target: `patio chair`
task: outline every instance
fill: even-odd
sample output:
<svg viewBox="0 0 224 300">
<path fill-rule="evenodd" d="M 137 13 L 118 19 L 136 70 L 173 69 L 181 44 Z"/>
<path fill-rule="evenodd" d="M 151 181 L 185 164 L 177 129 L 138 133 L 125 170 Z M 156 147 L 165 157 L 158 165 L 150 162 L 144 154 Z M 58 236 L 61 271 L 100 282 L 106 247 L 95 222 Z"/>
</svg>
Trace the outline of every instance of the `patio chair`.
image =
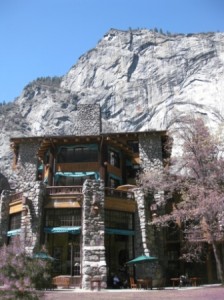
<svg viewBox="0 0 224 300">
<path fill-rule="evenodd" d="M 129 278 L 130 282 L 130 288 L 133 289 L 131 288 L 136 288 L 137 290 L 137 283 L 136 285 L 135 281 L 133 277 L 131 277 Z"/>
</svg>

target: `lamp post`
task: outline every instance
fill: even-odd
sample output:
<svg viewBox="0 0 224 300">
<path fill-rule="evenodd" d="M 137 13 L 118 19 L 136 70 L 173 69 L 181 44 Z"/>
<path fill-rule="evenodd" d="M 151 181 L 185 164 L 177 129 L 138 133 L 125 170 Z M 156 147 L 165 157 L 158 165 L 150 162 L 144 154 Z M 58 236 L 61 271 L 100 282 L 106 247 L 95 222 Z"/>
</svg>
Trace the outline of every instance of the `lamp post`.
<svg viewBox="0 0 224 300">
<path fill-rule="evenodd" d="M 73 272 L 74 258 L 73 251 L 74 253 L 74 245 L 72 241 L 70 244 L 69 242 L 70 248 L 71 246 L 70 261 L 70 272 L 71 278 L 73 276 Z"/>
</svg>

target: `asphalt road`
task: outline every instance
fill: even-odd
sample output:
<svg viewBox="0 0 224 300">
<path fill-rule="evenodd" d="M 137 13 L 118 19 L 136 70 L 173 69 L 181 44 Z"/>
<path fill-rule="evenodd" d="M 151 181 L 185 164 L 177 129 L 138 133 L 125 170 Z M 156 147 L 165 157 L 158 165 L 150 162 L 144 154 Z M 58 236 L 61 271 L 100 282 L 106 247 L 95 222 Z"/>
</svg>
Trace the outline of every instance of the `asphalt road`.
<svg viewBox="0 0 224 300">
<path fill-rule="evenodd" d="M 203 286 L 192 288 L 172 288 L 160 290 L 152 289 L 154 290 L 134 290 L 136 289 L 128 290 L 111 290 L 95 291 L 69 290 L 63 290 L 45 291 L 43 298 L 45 300 L 147 300 L 210 300 L 224 300 L 224 287 L 215 285 L 213 286 Z"/>
</svg>

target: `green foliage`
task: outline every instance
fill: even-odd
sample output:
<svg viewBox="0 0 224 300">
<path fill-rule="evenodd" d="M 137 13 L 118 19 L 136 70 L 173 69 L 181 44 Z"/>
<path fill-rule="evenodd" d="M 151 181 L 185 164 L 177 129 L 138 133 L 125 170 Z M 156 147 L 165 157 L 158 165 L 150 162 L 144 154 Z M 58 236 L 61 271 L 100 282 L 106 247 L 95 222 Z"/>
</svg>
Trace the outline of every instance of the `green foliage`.
<svg viewBox="0 0 224 300">
<path fill-rule="evenodd" d="M 39 299 L 38 295 L 33 293 L 34 292 L 26 291 L 14 291 L 4 290 L 0 290 L 0 299 L 9 300 L 21 299 L 22 300 L 37 300 Z"/>
<path fill-rule="evenodd" d="M 16 238 L 13 243 L 7 246 L 5 244 L 0 250 L 0 281 L 4 288 L 1 292 L 2 294 L 1 299 L 38 299 L 36 289 L 43 289 L 47 288 L 50 284 L 51 280 L 51 274 L 50 276 L 51 267 L 50 262 L 39 259 L 35 259 L 27 254 L 19 241 L 20 240 Z"/>
<path fill-rule="evenodd" d="M 36 85 L 45 85 L 51 87 L 59 87 L 62 80 L 62 77 L 58 77 L 58 76 L 51 77 L 47 76 L 48 77 L 39 77 L 35 80 L 34 80 L 25 86 L 25 89 L 30 88 Z"/>
</svg>

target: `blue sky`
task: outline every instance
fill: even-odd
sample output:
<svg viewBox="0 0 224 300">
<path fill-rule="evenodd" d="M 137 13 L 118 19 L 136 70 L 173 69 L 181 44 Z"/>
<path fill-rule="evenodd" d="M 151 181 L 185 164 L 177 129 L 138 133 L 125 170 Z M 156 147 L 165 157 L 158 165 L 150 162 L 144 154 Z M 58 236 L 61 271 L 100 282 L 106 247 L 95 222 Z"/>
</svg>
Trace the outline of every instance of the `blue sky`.
<svg viewBox="0 0 224 300">
<path fill-rule="evenodd" d="M 151 29 L 156 28 L 173 33 L 192 33 L 217 31 L 224 32 L 224 0 L 0 0 L 0 102 L 12 101 L 20 95 L 25 85 L 39 77 L 65 75 L 82 54 L 96 46 L 98 42 L 111 27 L 124 30 L 140 28 L 146 28 Z"/>
</svg>

